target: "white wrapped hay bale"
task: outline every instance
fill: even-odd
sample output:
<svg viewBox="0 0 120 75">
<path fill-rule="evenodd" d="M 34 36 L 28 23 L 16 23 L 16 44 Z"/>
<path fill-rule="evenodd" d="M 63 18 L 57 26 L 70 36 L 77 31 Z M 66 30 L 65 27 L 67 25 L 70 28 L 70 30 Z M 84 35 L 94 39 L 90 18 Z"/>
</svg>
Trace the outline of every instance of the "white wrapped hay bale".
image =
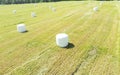
<svg viewBox="0 0 120 75">
<path fill-rule="evenodd" d="M 18 24 L 17 27 L 17 31 L 23 33 L 21 32 L 26 32 L 27 31 L 25 25 L 26 24 Z"/>
<path fill-rule="evenodd" d="M 14 10 L 12 11 L 13 13 L 14 14 L 18 11 Z"/>
<path fill-rule="evenodd" d="M 35 12 L 31 12 L 31 17 L 36 17 L 36 13 Z"/>
<path fill-rule="evenodd" d="M 52 8 L 52 11 L 55 12 L 56 10 L 56 8 Z"/>
<path fill-rule="evenodd" d="M 61 34 L 57 34 L 56 37 L 56 44 L 61 47 L 66 47 L 68 44 L 68 35 L 64 33 L 59 33 Z"/>
<path fill-rule="evenodd" d="M 94 11 L 98 11 L 98 7 L 94 7 L 93 9 Z"/>
</svg>

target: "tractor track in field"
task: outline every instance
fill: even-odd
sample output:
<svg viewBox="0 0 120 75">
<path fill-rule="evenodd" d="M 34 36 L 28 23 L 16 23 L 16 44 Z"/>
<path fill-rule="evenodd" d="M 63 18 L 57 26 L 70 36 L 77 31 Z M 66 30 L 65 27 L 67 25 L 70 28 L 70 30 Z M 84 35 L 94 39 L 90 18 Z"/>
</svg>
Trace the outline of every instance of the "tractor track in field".
<svg viewBox="0 0 120 75">
<path fill-rule="evenodd" d="M 76 67 L 76 70 L 72 73 L 72 75 L 75 75 L 78 71 L 80 68 L 84 67 L 81 65 L 85 63 L 88 63 L 88 62 L 86 62 L 87 60 L 89 60 L 90 58 L 92 58 L 91 56 L 88 55 L 84 58 L 86 61 L 84 61 L 82 63 L 78 64 L 78 66 Z M 91 61 L 89 63 L 96 60 L 97 56 L 96 56 L 93 58 L 94 60 Z M 103 26 L 101 26 L 102 27 L 100 31 L 102 31 Z M 95 35 L 94 33 L 91 37 Z M 93 42 L 91 42 L 91 44 L 94 43 L 94 41 Z M 99 30 L 100 26 L 98 27 Z M 95 36 L 96 39 L 97 35 Z M 103 40 L 104 38 L 100 40 Z M 94 50 L 93 48 L 92 50 Z M 95 49 L 97 51 L 97 49 Z M 94 32 L 97 33 L 97 32 Z M 94 56 L 94 55 L 91 55 Z M 88 65 L 86 64 L 86 65 Z M 89 52 L 89 51 L 88 52 Z M 96 55 L 96 54 L 95 55 Z M 85 65 L 84 66 L 85 66 Z"/>
<path fill-rule="evenodd" d="M 109 43 L 106 42 L 110 40 L 108 40 L 102 44 L 106 45 L 109 48 L 107 50 L 109 50 L 109 52 L 107 51 L 107 53 L 105 52 L 106 55 L 105 56 L 103 56 L 103 58 L 101 58 L 101 61 L 99 61 L 101 64 L 102 62 L 107 60 L 107 61 L 110 61 L 111 57 L 109 53 L 111 53 L 111 50 L 113 52 L 113 50 L 112 50 L 115 47 L 114 45 L 115 44 L 115 41 L 113 41 L 113 42 L 111 41 L 112 43 L 110 43 L 110 46 Z M 116 26 L 113 25 L 111 28 L 113 29 L 110 30 L 109 35 L 107 39 L 110 39 L 110 37 L 113 37 L 113 36 L 116 37 L 116 36 L 112 35 L 116 33 L 116 31 L 113 33 L 114 30 L 116 29 Z M 101 69 L 101 72 L 103 72 L 103 70 L 105 70 L 106 69 L 107 72 L 107 69 L 104 67 L 104 69 Z M 103 63 L 104 64 L 104 66 L 107 66 L 109 63 Z M 100 69 L 97 70 L 100 72 L 100 71 L 99 71 Z M 110 73 L 109 71 L 107 74 Z M 95 72 L 95 69 L 97 69 L 97 68 L 94 69 Z M 106 75 L 105 73 L 104 75 Z M 115 26 L 113 27 L 113 26 Z M 92 74 L 94 74 L 92 73 Z M 114 22 L 113 22 L 114 23 Z M 112 33 L 112 34 L 111 33 Z M 103 58 L 104 58 L 104 59 Z M 103 59 L 103 60 L 102 60 Z M 100 66 L 99 67 L 100 67 Z M 98 73 L 98 72 L 97 72 Z M 113 73 L 112 73 L 113 74 Z"/>
<path fill-rule="evenodd" d="M 79 64 L 77 68 L 73 74 L 74 75 L 74 73 L 76 73 L 78 69 L 79 66 L 80 68 L 81 64 Z M 102 36 L 104 37 L 100 37 L 102 38 L 101 41 L 102 41 L 106 38 L 107 38 L 107 35 L 105 35 L 106 37 Z M 103 25 L 100 31 L 102 33 L 101 31 L 105 30 L 104 29 L 104 25 Z M 97 37 L 97 36 L 98 35 L 94 36 Z M 110 26 L 110 28 L 111 28 L 111 27 Z M 97 33 L 97 32 L 96 31 L 96 33 Z M 99 40 L 99 39 L 98 38 L 98 40 Z M 94 42 L 93 41 L 93 43 L 94 43 Z M 95 56 L 95 58 L 96 58 L 96 57 Z M 95 59 L 94 58 L 94 60 L 95 60 Z M 91 62 L 92 62 L 92 61 L 91 60 Z M 84 62 L 83 61 L 83 63 L 84 63 Z"/>
</svg>

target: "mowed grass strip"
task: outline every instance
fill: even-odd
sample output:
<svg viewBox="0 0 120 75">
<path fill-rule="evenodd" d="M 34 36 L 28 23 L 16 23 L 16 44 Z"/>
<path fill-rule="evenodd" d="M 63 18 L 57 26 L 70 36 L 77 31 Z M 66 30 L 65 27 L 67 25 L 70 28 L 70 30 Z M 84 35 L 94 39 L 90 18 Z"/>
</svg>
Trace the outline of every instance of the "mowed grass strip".
<svg viewBox="0 0 120 75">
<path fill-rule="evenodd" d="M 119 25 L 120 16 L 117 14 L 120 14 L 119 9 L 119 3 L 117 2 L 105 2 L 102 6 L 99 6 L 99 4 L 101 2 L 76 2 L 72 1 L 74 2 L 67 2 L 45 3 L 38 3 L 36 8 L 33 4 L 25 4 L 21 9 L 21 5 L 11 5 L 2 6 L 0 7 L 1 11 L 0 16 L 2 16 L 0 19 L 1 20 L 0 25 L 1 32 L 0 39 L 0 74 L 2 75 L 6 74 L 7 75 L 44 75 L 42 74 L 51 75 L 89 75 L 87 74 L 94 75 L 118 75 L 120 67 L 118 66 L 120 61 L 119 60 L 119 52 L 120 46 L 119 48 L 120 42 L 119 37 L 119 29 L 120 23 Z M 69 48 L 60 48 L 56 46 L 55 41 L 55 35 L 58 33 L 62 33 L 60 32 L 64 32 L 68 34 L 70 39 L 69 40 L 73 45 L 73 47 Z M 25 23 L 27 27 L 28 31 L 27 33 L 18 33 L 16 29 L 16 25 L 19 23 Z M 37 13 L 37 17 L 32 19 L 30 15 L 32 11 L 33 11 Z M 51 12 L 53 11 L 49 9 L 49 6 L 53 6 L 58 10 L 55 12 Z M 99 7 L 99 11 L 95 12 L 92 10 L 94 6 L 98 6 Z M 18 13 L 14 14 L 13 15 L 12 10 L 16 9 Z M 9 13 L 4 13 L 4 12 L 8 12 Z M 94 52 L 91 54 L 89 53 Z M 8 20 L 5 19 L 8 18 Z"/>
</svg>

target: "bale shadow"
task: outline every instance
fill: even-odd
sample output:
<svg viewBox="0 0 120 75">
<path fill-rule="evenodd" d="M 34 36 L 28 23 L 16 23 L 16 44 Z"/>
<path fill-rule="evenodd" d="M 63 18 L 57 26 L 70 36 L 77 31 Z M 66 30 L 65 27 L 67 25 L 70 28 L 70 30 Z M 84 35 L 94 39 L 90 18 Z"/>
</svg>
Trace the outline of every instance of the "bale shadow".
<svg viewBox="0 0 120 75">
<path fill-rule="evenodd" d="M 68 44 L 69 45 L 64 48 L 69 49 L 76 47 L 75 46 L 73 43 L 68 43 Z"/>
<path fill-rule="evenodd" d="M 30 31 L 27 30 L 23 32 L 20 33 L 26 33 Z"/>
</svg>

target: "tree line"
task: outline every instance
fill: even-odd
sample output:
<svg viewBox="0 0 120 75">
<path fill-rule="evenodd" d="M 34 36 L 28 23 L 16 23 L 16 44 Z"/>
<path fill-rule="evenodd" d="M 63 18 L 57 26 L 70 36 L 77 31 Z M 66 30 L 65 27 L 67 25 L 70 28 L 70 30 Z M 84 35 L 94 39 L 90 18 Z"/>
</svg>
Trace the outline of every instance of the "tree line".
<svg viewBox="0 0 120 75">
<path fill-rule="evenodd" d="M 32 3 L 45 2 L 54 2 L 59 0 L 0 0 L 0 4 L 19 4 L 28 3 Z"/>
<path fill-rule="evenodd" d="M 50 2 L 63 1 L 84 1 L 82 0 L 0 0 L 0 4 L 19 4 L 28 3 L 32 3 L 45 2 Z M 107 1 L 114 1 L 112 0 L 104 0 Z M 99 1 L 104 1 L 102 0 L 96 0 Z"/>
</svg>

